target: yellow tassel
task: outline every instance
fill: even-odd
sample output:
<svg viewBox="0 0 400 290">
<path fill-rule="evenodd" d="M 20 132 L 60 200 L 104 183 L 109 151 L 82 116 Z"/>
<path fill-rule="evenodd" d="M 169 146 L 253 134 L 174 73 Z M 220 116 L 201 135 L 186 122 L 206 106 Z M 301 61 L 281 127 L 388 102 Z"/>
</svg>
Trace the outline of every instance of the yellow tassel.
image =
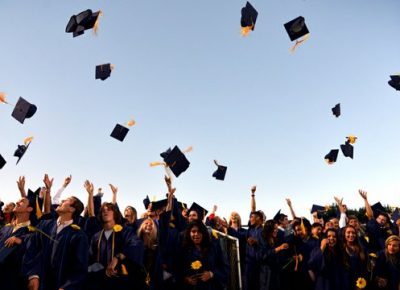
<svg viewBox="0 0 400 290">
<path fill-rule="evenodd" d="M 183 154 L 184 152 L 184 154 L 192 151 L 193 150 L 193 146 L 189 146 L 188 148 L 182 151 Z"/>
<path fill-rule="evenodd" d="M 97 33 L 99 26 L 99 18 L 103 16 L 103 14 L 101 10 L 100 10 L 95 23 L 93 27 L 93 32 L 96 36 L 97 34 Z"/>
<path fill-rule="evenodd" d="M 39 203 L 38 197 L 36 197 L 36 216 L 38 219 L 42 217 L 42 212 L 40 208 Z"/>
<path fill-rule="evenodd" d="M 128 272 L 125 265 L 123 264 L 121 264 L 121 274 L 125 276 L 129 275 L 128 274 Z"/>
<path fill-rule="evenodd" d="M 23 142 L 24 142 L 25 146 L 26 145 L 32 141 L 34 137 L 32 136 L 25 138 Z"/>
<path fill-rule="evenodd" d="M 297 47 L 301 44 L 308 40 L 310 36 L 310 33 L 309 33 L 306 35 L 301 39 L 300 40 L 296 40 L 296 43 L 290 48 L 290 52 L 293 53 L 294 53 Z"/>
<path fill-rule="evenodd" d="M 166 166 L 166 163 L 164 162 L 151 162 L 150 165 L 151 167 L 160 166 L 161 165 Z"/>
<path fill-rule="evenodd" d="M 241 28 L 241 34 L 244 38 L 246 36 L 251 32 L 249 31 L 254 30 L 254 24 L 250 25 L 252 26 L 242 27 Z"/>
<path fill-rule="evenodd" d="M 303 234 L 305 236 L 307 233 L 303 220 L 303 219 L 302 217 L 300 227 Z"/>
<path fill-rule="evenodd" d="M 127 122 L 127 126 L 130 127 L 134 126 L 136 123 L 134 119 L 132 119 Z"/>
<path fill-rule="evenodd" d="M 5 97 L 6 97 L 6 94 L 4 92 L 0 92 L 0 102 L 7 104 L 8 104 Z"/>
</svg>

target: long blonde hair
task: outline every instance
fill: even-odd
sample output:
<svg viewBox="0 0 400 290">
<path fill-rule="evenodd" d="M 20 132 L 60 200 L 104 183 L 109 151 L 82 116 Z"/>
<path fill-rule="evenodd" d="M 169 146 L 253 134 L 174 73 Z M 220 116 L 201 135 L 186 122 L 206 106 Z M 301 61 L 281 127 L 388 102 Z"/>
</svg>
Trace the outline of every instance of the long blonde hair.
<svg viewBox="0 0 400 290">
<path fill-rule="evenodd" d="M 385 242 L 385 248 L 384 253 L 387 261 L 388 261 L 393 264 L 396 264 L 399 258 L 399 252 L 395 255 L 393 255 L 389 254 L 387 248 L 389 244 L 390 243 L 394 241 L 398 242 L 400 247 L 400 237 L 399 237 L 395 235 L 392 235 L 388 237 Z"/>
<path fill-rule="evenodd" d="M 158 233 L 157 226 L 153 219 L 149 218 L 145 218 L 147 219 L 144 219 L 139 228 L 138 227 L 137 236 L 142 240 L 143 240 L 145 247 L 152 249 L 156 248 L 158 243 Z M 153 223 L 152 224 L 152 231 L 147 235 L 146 236 L 145 230 L 146 224 L 149 222 Z"/>
</svg>

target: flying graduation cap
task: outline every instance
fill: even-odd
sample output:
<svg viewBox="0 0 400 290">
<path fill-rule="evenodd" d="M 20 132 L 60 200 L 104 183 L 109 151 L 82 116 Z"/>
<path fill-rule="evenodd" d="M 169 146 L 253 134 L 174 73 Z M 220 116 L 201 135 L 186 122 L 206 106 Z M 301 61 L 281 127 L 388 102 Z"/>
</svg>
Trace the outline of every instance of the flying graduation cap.
<svg viewBox="0 0 400 290">
<path fill-rule="evenodd" d="M 5 166 L 6 162 L 6 161 L 0 153 L 0 169 L 1 169 Z"/>
<path fill-rule="evenodd" d="M 182 152 L 177 145 L 172 150 L 169 147 L 166 151 L 161 153 L 160 155 L 163 159 L 164 162 L 152 162 L 151 161 L 150 166 L 154 166 L 163 165 L 167 168 L 168 167 L 173 173 L 178 178 L 180 174 L 186 171 L 190 164 L 190 163 L 187 159 L 184 153 L 186 153 L 192 150 L 192 146 Z"/>
<path fill-rule="evenodd" d="M 227 168 L 226 166 L 219 165 L 217 161 L 215 159 L 214 162 L 217 167 L 218 167 L 216 171 L 213 173 L 212 177 L 216 178 L 218 180 L 224 180 L 226 174 Z"/>
<path fill-rule="evenodd" d="M 392 75 L 390 76 L 391 80 L 388 81 L 388 84 L 392 87 L 397 90 L 400 90 L 400 75 Z"/>
<path fill-rule="evenodd" d="M 304 17 L 300 16 L 284 24 L 285 29 L 291 41 L 297 40 L 296 41 L 296 42 L 292 48 L 289 51 L 294 52 L 297 46 L 306 41 L 309 37 L 309 31 L 305 23 L 305 21 Z"/>
<path fill-rule="evenodd" d="M 123 142 L 129 131 L 129 129 L 128 127 L 133 127 L 131 126 L 135 125 L 135 121 L 132 118 L 131 120 L 127 122 L 127 127 L 119 124 L 116 124 L 110 136 L 122 142 Z"/>
<path fill-rule="evenodd" d="M 26 152 L 29 146 L 33 139 L 33 137 L 27 137 L 26 139 L 25 137 L 24 144 L 22 145 L 18 145 L 18 147 L 14 153 L 14 156 L 18 158 L 16 164 L 18 164 L 20 160 Z"/>
<path fill-rule="evenodd" d="M 338 155 L 339 150 L 337 149 L 333 149 L 324 157 L 325 161 L 329 164 L 332 164 L 336 162 Z"/>
<path fill-rule="evenodd" d="M 13 117 L 22 124 L 24 123 L 25 119 L 30 118 L 36 113 L 37 109 L 35 105 L 30 103 L 24 99 L 25 98 L 20 97 L 16 104 L 12 113 L 12 117 Z"/>
<path fill-rule="evenodd" d="M 354 144 L 356 142 L 357 138 L 357 137 L 353 135 L 350 135 L 346 137 L 347 139 L 347 140 L 344 145 L 343 143 L 340 147 L 342 152 L 345 157 L 349 157 L 352 159 L 353 159 L 354 151 L 354 147 L 351 145 Z"/>
<path fill-rule="evenodd" d="M 244 6 L 241 10 L 241 34 L 244 36 L 248 35 L 249 32 L 254 29 L 258 14 L 258 13 L 254 7 L 248 2 L 247 2 L 245 8 Z"/>
<path fill-rule="evenodd" d="M 72 15 L 66 27 L 66 32 L 69 33 L 73 33 L 73 37 L 76 37 L 83 34 L 85 30 L 92 29 L 93 27 L 93 31 L 96 35 L 98 29 L 99 19 L 100 16 L 102 16 L 102 11 L 92 12 L 92 10 L 88 9 L 76 15 Z"/>
<path fill-rule="evenodd" d="M 111 73 L 115 66 L 109 63 L 108 63 L 106 64 L 98 65 L 96 66 L 95 75 L 95 79 L 100 79 L 103 81 L 110 77 Z"/>
<path fill-rule="evenodd" d="M 331 109 L 333 114 L 337 119 L 341 114 L 341 110 L 340 103 L 339 103 L 335 105 L 336 106 Z"/>
</svg>

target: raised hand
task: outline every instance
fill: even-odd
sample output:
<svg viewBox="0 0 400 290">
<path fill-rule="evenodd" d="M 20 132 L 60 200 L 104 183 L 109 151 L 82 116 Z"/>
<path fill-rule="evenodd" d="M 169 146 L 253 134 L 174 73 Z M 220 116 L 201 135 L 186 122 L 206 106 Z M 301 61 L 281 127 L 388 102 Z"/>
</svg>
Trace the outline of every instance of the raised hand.
<svg viewBox="0 0 400 290">
<path fill-rule="evenodd" d="M 367 192 L 360 189 L 359 191 L 358 191 L 361 197 L 365 200 L 367 200 Z"/>
<path fill-rule="evenodd" d="M 110 184 L 109 185 L 111 189 L 113 194 L 116 195 L 118 191 L 118 187 L 113 186 L 115 185 Z"/>
<path fill-rule="evenodd" d="M 89 194 L 93 195 L 94 191 L 94 188 L 93 183 L 92 183 L 88 180 L 86 180 L 84 184 L 84 187 L 88 193 Z"/>
<path fill-rule="evenodd" d="M 54 179 L 55 178 L 50 179 L 48 175 L 49 174 L 45 174 L 43 181 L 45 185 L 47 190 L 50 190 L 52 186 Z"/>
<path fill-rule="evenodd" d="M 292 206 L 291 200 L 288 198 L 286 198 L 287 205 L 290 207 Z"/>
<path fill-rule="evenodd" d="M 63 186 L 65 188 L 69 185 L 72 179 L 72 177 L 70 174 L 69 176 L 65 178 Z"/>
<path fill-rule="evenodd" d="M 256 185 L 255 185 L 251 187 L 251 193 L 254 195 L 256 191 Z"/>
<path fill-rule="evenodd" d="M 21 196 L 26 196 L 25 185 L 25 178 L 24 176 L 20 176 L 18 180 L 17 181 L 17 185 L 19 190 L 21 194 Z"/>
</svg>

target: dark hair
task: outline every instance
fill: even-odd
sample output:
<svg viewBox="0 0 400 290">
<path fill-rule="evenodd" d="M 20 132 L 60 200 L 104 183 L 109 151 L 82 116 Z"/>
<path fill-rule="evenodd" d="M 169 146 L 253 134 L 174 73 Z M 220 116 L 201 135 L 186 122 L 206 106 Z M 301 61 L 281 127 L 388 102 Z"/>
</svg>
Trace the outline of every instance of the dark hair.
<svg viewBox="0 0 400 290">
<path fill-rule="evenodd" d="M 137 211 L 133 206 L 129 206 L 129 204 L 125 209 L 125 211 L 129 209 L 131 210 L 134 216 L 134 223 L 137 219 Z"/>
<path fill-rule="evenodd" d="M 106 207 L 110 210 L 113 211 L 114 220 L 115 224 L 121 224 L 122 218 L 121 214 L 118 208 L 115 204 L 107 202 L 104 202 L 101 206 L 99 213 L 98 219 L 103 226 L 104 222 L 102 218 L 102 211 L 104 207 Z"/>
<path fill-rule="evenodd" d="M 275 231 L 275 227 L 277 224 L 278 223 L 274 220 L 267 220 L 263 226 L 262 233 L 262 235 L 264 239 L 269 246 L 273 246 L 275 244 L 275 240 L 273 236 L 273 232 Z"/>
<path fill-rule="evenodd" d="M 343 228 L 343 238 L 342 247 L 344 259 L 344 264 L 347 269 L 350 269 L 350 253 L 348 253 L 347 248 L 346 237 L 345 239 L 346 231 L 349 227 L 350 228 L 354 230 L 356 236 L 354 242 L 354 250 L 355 248 L 354 254 L 358 255 L 363 263 L 364 263 L 366 258 L 365 253 L 360 243 L 357 235 L 357 231 L 354 226 L 348 225 Z"/>
<path fill-rule="evenodd" d="M 83 211 L 84 210 L 84 206 L 82 202 L 76 197 L 74 196 L 70 197 L 75 201 L 71 205 L 75 210 L 72 216 L 73 219 L 75 219 L 79 217 Z"/>
<path fill-rule="evenodd" d="M 328 228 L 324 234 L 325 238 L 327 238 L 329 232 L 331 232 L 335 233 L 336 239 L 337 240 L 335 246 L 332 248 L 328 246 L 325 248 L 323 254 L 325 258 L 328 263 L 334 259 L 334 256 L 339 256 L 341 261 L 344 258 L 340 257 L 342 256 L 342 253 L 339 241 L 339 235 L 338 231 L 332 228 Z"/>
<path fill-rule="evenodd" d="M 288 216 L 282 213 L 281 212 L 278 216 L 278 219 L 277 220 L 280 225 L 284 220 L 284 219 L 288 217 Z"/>
<path fill-rule="evenodd" d="M 202 240 L 200 244 L 202 251 L 207 251 L 211 244 L 210 236 L 208 232 L 207 228 L 201 221 L 195 220 L 194 220 L 187 225 L 184 236 L 183 245 L 184 248 L 193 248 L 194 244 L 192 240 L 190 235 L 192 228 L 197 227 L 202 235 Z"/>
</svg>

